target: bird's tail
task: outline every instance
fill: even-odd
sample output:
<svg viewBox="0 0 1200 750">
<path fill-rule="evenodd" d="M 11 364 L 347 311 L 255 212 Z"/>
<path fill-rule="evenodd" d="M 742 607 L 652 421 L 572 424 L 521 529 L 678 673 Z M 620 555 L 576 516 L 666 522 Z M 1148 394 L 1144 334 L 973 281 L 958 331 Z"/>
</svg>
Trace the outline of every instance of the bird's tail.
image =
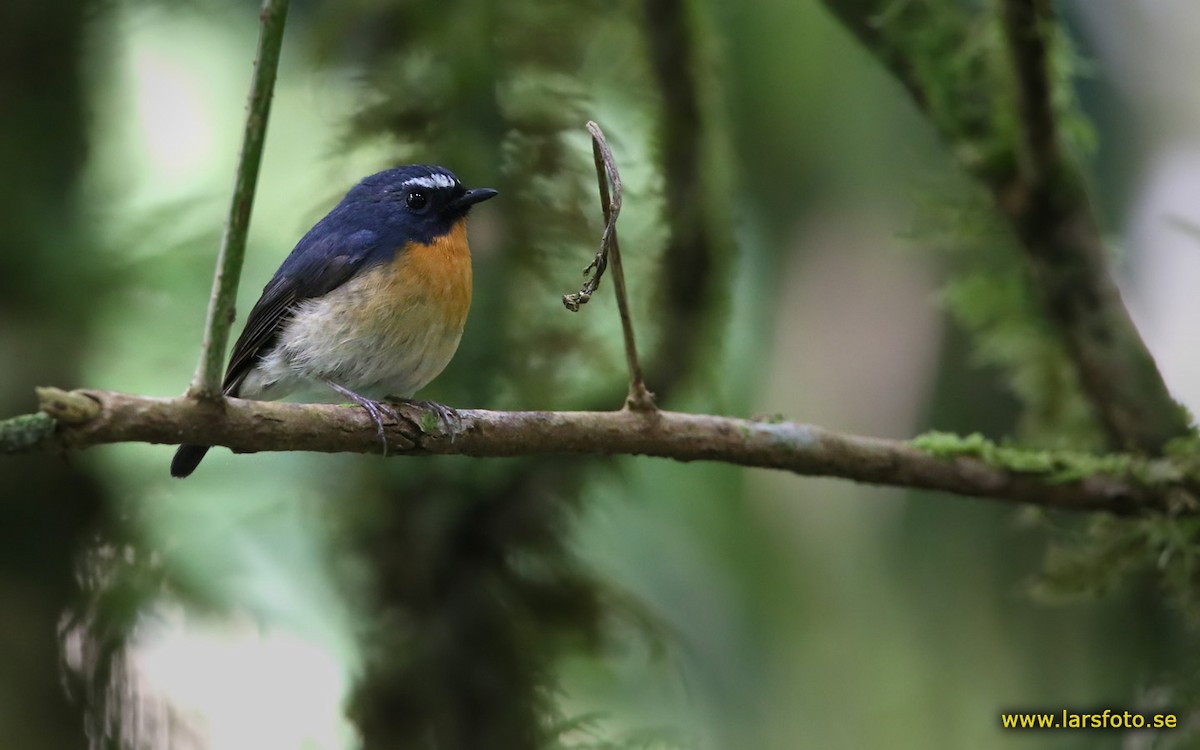
<svg viewBox="0 0 1200 750">
<path fill-rule="evenodd" d="M 177 450 L 171 463 L 170 470 L 171 476 L 178 478 L 183 478 L 192 474 L 212 446 L 192 445 L 181 445 Z"/>
<path fill-rule="evenodd" d="M 170 471 L 171 476 L 177 478 L 184 478 L 190 476 L 198 466 L 212 446 L 183 444 L 179 446 L 171 462 Z M 241 383 L 244 378 L 244 374 L 231 381 L 227 376 L 223 390 L 225 397 L 235 397 L 239 395 Z"/>
</svg>

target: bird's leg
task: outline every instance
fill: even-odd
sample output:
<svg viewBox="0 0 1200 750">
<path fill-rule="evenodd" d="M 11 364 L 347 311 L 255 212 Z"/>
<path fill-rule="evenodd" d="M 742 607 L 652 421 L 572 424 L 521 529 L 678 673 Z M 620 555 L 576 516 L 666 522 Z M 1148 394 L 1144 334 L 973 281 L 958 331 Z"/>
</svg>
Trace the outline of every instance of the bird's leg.
<svg viewBox="0 0 1200 750">
<path fill-rule="evenodd" d="M 383 451 L 383 456 L 387 455 L 387 443 L 384 422 L 385 417 L 395 422 L 399 422 L 399 416 L 391 405 L 365 397 L 331 380 L 324 380 L 326 384 L 335 391 L 366 411 L 376 424 Z"/>
<path fill-rule="evenodd" d="M 441 431 L 448 434 L 452 443 L 458 433 L 461 426 L 461 417 L 455 409 L 439 402 L 428 400 L 417 400 L 393 396 L 389 396 L 385 398 L 388 403 L 412 407 L 436 414 Z M 429 431 L 425 425 L 420 425 L 424 431 Z"/>
</svg>

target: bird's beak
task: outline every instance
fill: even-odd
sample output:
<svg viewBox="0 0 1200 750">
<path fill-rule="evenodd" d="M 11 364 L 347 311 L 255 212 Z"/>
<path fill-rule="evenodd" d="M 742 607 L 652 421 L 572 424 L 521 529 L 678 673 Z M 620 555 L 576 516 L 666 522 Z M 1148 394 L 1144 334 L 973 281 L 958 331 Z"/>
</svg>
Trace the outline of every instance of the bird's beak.
<svg viewBox="0 0 1200 750">
<path fill-rule="evenodd" d="M 496 190 L 488 188 L 475 188 L 467 191 L 461 196 L 453 201 L 451 207 L 457 210 L 465 210 L 476 204 L 490 199 L 498 194 Z"/>
</svg>

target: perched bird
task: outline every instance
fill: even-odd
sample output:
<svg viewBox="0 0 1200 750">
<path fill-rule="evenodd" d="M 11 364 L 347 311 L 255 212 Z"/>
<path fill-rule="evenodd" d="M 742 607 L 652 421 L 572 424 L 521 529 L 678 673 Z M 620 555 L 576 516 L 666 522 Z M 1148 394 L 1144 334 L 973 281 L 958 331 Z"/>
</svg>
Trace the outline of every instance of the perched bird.
<svg viewBox="0 0 1200 750">
<path fill-rule="evenodd" d="M 339 395 L 362 407 L 372 416 L 383 436 L 383 417 L 393 410 L 375 399 L 386 397 L 406 400 L 443 371 L 459 345 L 471 300 L 472 274 L 465 220 L 471 207 L 498 194 L 489 188 L 465 189 L 452 172 L 438 166 L 408 165 L 371 175 L 352 188 L 337 206 L 301 239 L 264 289 L 233 348 L 222 388 L 227 396 L 269 401 L 296 394 L 319 398 Z M 174 477 L 186 477 L 194 471 L 211 446 L 181 445 L 169 469 Z"/>
</svg>

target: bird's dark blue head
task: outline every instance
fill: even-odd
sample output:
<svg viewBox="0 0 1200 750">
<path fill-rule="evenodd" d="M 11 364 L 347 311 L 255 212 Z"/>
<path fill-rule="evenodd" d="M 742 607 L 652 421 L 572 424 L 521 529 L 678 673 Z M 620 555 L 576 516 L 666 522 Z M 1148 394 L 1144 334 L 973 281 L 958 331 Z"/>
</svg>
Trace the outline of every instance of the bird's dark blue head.
<svg viewBox="0 0 1200 750">
<path fill-rule="evenodd" d="M 403 226 L 412 241 L 427 243 L 451 230 L 457 222 L 465 217 L 472 206 L 495 196 L 497 191 L 487 188 L 466 189 L 452 172 L 442 167 L 429 165 L 407 165 L 374 174 L 365 178 L 348 193 L 343 201 L 343 206 L 354 206 L 356 210 L 369 209 L 392 227 Z"/>
</svg>

